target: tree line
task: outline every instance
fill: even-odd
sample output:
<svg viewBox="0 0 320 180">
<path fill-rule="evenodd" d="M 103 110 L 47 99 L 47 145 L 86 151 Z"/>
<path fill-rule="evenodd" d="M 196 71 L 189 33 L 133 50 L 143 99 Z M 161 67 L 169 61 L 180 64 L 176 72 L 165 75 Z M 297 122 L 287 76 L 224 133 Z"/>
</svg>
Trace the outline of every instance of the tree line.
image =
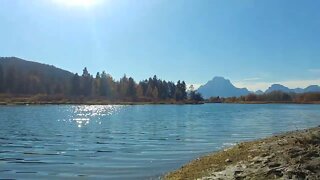
<svg viewBox="0 0 320 180">
<path fill-rule="evenodd" d="M 158 79 L 156 75 L 151 78 L 136 83 L 134 79 L 125 75 L 118 81 L 115 81 L 110 74 L 108 74 L 104 71 L 101 73 L 98 72 L 94 78 L 88 71 L 85 67 L 81 76 L 76 73 L 71 79 L 71 88 L 70 95 L 76 96 L 103 97 L 113 100 L 164 100 L 173 99 L 177 101 L 182 101 L 187 99 L 186 84 L 184 81 L 179 81 L 175 84 L 174 82 Z"/>
<path fill-rule="evenodd" d="M 222 98 L 220 97 L 212 97 L 207 101 L 210 102 L 215 102 L 220 103 L 218 102 L 227 103 L 240 103 L 242 102 L 246 103 L 258 102 L 256 103 L 263 102 L 275 102 L 296 103 L 303 103 L 320 102 L 320 94 L 319 92 L 301 93 L 303 94 L 292 93 L 288 93 L 280 91 L 273 91 L 273 92 L 261 94 L 256 94 L 252 93 L 245 96 L 235 97 Z"/>
<path fill-rule="evenodd" d="M 159 79 L 156 75 L 147 79 L 137 83 L 132 77 L 128 77 L 125 75 L 117 81 L 109 74 L 104 71 L 100 73 L 99 72 L 94 76 L 88 72 L 87 68 L 84 68 L 82 74 L 74 74 L 69 77 L 62 78 L 52 77 L 53 76 L 47 77 L 36 71 L 29 72 L 26 74 L 20 74 L 13 66 L 4 71 L 0 64 L 0 94 L 27 95 L 35 95 L 39 94 L 52 95 L 59 95 L 72 98 L 77 98 L 81 97 L 88 98 L 105 99 L 113 101 L 165 101 L 169 100 L 178 101 L 184 101 L 188 100 L 197 101 L 203 100 L 201 94 L 197 93 L 192 89 L 189 94 L 187 91 L 186 83 L 180 80 L 176 83 Z"/>
</svg>

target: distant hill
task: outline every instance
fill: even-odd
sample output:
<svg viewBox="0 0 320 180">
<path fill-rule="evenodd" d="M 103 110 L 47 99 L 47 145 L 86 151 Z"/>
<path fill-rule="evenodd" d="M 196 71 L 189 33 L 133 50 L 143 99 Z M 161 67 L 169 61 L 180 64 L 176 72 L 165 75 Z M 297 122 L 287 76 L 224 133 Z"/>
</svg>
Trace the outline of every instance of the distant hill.
<svg viewBox="0 0 320 180">
<path fill-rule="evenodd" d="M 58 68 L 54 66 L 40 63 L 29 61 L 14 57 L 0 57 L 0 64 L 2 67 L 5 74 L 10 68 L 14 68 L 15 70 L 23 75 L 25 75 L 29 73 L 36 72 L 42 75 L 43 76 L 55 78 L 70 78 L 74 75 L 71 72 Z"/>
<path fill-rule="evenodd" d="M 49 65 L 24 60 L 19 58 L 13 57 L 0 57 L 0 81 L 3 83 L 0 83 L 0 93 L 25 94 L 56 94 L 64 92 L 68 89 L 69 83 L 74 74 L 68 71 Z"/>
<path fill-rule="evenodd" d="M 217 96 L 222 97 L 231 97 L 236 96 L 236 97 L 240 96 L 247 95 L 250 93 L 246 88 L 238 88 L 233 85 L 229 80 L 222 77 L 214 77 L 213 79 L 209 81 L 204 85 L 199 87 L 197 91 L 201 93 L 202 94 L 204 98 L 217 97 Z"/>
<path fill-rule="evenodd" d="M 291 89 L 285 86 L 278 84 L 274 84 L 266 90 L 265 93 L 269 93 L 275 91 L 281 91 L 287 93 L 305 93 L 316 92 L 320 92 L 320 86 L 316 85 L 311 85 L 304 89 L 303 88 L 299 88 Z"/>
</svg>

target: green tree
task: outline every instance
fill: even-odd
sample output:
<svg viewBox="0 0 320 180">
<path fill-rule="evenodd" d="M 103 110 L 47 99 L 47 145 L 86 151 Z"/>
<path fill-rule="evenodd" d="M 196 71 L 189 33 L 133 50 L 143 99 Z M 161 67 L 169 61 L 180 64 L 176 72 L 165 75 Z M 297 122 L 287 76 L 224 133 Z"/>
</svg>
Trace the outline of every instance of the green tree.
<svg viewBox="0 0 320 180">
<path fill-rule="evenodd" d="M 186 85 L 187 84 L 183 81 L 182 81 L 180 89 L 182 93 L 182 100 L 188 99 L 187 98 Z"/>
<path fill-rule="evenodd" d="M 78 74 L 77 73 L 72 77 L 71 84 L 71 95 L 77 96 L 80 95 L 80 78 Z"/>
<path fill-rule="evenodd" d="M 163 99 L 164 100 L 169 98 L 169 90 L 168 83 L 165 81 L 159 81 L 158 89 L 159 93 L 159 98 Z"/>
<path fill-rule="evenodd" d="M 142 95 L 145 96 L 146 96 L 146 94 L 148 86 L 148 80 L 143 80 L 145 81 L 141 81 L 139 84 L 139 85 L 142 89 Z"/>
<path fill-rule="evenodd" d="M 136 84 L 134 80 L 132 80 L 134 79 L 130 77 L 128 81 L 128 85 L 127 96 L 131 98 L 136 98 L 137 94 L 136 93 Z"/>
<path fill-rule="evenodd" d="M 89 73 L 86 67 L 85 67 L 83 71 L 82 78 L 81 77 L 82 81 L 82 94 L 85 96 L 90 96 L 92 93 L 92 85 L 93 79 Z"/>
<path fill-rule="evenodd" d="M 119 86 L 119 92 L 120 98 L 124 98 L 127 97 L 128 93 L 127 90 L 128 92 L 128 85 L 129 81 L 127 77 L 126 76 L 125 74 L 120 80 L 119 84 L 118 88 Z"/>
<path fill-rule="evenodd" d="M 204 100 L 201 94 L 201 93 L 194 91 L 190 91 L 189 95 L 189 99 L 192 101 L 197 101 L 195 102 L 203 101 Z"/>
<path fill-rule="evenodd" d="M 185 82 L 184 81 L 180 82 L 180 79 L 177 83 L 176 90 L 176 95 L 175 93 L 176 97 L 176 100 L 179 101 L 187 99 L 186 86 Z"/>
<path fill-rule="evenodd" d="M 173 99 L 175 98 L 176 94 L 176 85 L 172 82 L 168 82 L 168 98 Z"/>
<path fill-rule="evenodd" d="M 99 91 L 101 96 L 107 96 L 108 92 L 108 86 L 107 79 L 107 75 L 105 71 L 103 71 L 101 75 L 100 84 L 100 86 Z"/>
<path fill-rule="evenodd" d="M 95 79 L 92 81 L 94 81 L 93 86 L 93 94 L 96 96 L 100 96 L 100 89 L 101 77 L 99 72 L 97 72 Z"/>
</svg>

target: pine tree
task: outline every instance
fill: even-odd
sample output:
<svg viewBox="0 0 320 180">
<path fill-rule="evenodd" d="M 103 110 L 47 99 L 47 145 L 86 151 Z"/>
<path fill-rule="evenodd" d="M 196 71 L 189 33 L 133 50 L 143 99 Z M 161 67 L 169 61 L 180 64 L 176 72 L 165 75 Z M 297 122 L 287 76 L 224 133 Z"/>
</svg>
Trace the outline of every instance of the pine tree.
<svg viewBox="0 0 320 180">
<path fill-rule="evenodd" d="M 92 79 L 93 79 L 89 73 L 86 67 L 85 67 L 83 71 L 82 78 L 81 77 L 82 81 L 82 94 L 85 96 L 90 96 L 92 93 Z"/>
<path fill-rule="evenodd" d="M 100 74 L 98 71 L 95 78 L 93 81 L 94 81 L 93 86 L 93 94 L 96 96 L 100 96 L 100 85 L 101 81 L 100 83 L 101 79 Z"/>
<path fill-rule="evenodd" d="M 136 98 L 136 84 L 133 79 L 133 78 L 130 77 L 128 81 L 128 85 L 127 96 L 131 98 Z"/>
<path fill-rule="evenodd" d="M 100 86 L 99 91 L 101 96 L 107 96 L 108 83 L 107 82 L 107 75 L 105 71 L 103 71 L 101 75 L 100 84 Z"/>
<path fill-rule="evenodd" d="M 119 88 L 120 98 L 123 98 L 127 97 L 128 93 L 127 94 L 128 88 L 128 81 L 129 81 L 127 77 L 126 76 L 125 74 L 120 80 L 119 84 Z"/>
<path fill-rule="evenodd" d="M 181 96 L 182 100 L 188 99 L 187 98 L 186 85 L 186 84 L 183 80 L 181 84 L 181 90 L 180 88 L 181 92 L 182 98 Z"/>
<path fill-rule="evenodd" d="M 73 77 L 71 81 L 71 95 L 77 96 L 80 95 L 80 78 L 78 74 L 76 73 Z"/>
<path fill-rule="evenodd" d="M 176 95 L 175 96 L 176 90 L 176 85 L 172 82 L 168 82 L 168 96 L 170 99 L 174 99 Z"/>
</svg>

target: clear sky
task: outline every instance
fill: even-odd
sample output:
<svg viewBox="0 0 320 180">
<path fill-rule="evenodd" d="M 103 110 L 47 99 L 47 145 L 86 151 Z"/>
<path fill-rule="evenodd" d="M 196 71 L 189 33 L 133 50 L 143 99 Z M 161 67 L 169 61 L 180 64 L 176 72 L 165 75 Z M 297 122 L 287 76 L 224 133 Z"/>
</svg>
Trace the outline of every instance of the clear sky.
<svg viewBox="0 0 320 180">
<path fill-rule="evenodd" d="M 312 0 L 0 0 L 0 56 L 15 56 L 30 60 L 53 65 L 74 72 L 81 73 L 85 65 L 93 75 L 98 71 L 105 70 L 118 80 L 124 73 L 138 81 L 156 75 L 163 79 L 176 81 L 180 79 L 184 80 L 189 84 L 202 84 L 216 76 L 224 76 L 240 87 L 245 86 L 252 90 L 264 89 L 272 83 L 282 83 L 290 87 L 304 87 L 309 84 L 320 84 L 320 1 Z"/>
</svg>

